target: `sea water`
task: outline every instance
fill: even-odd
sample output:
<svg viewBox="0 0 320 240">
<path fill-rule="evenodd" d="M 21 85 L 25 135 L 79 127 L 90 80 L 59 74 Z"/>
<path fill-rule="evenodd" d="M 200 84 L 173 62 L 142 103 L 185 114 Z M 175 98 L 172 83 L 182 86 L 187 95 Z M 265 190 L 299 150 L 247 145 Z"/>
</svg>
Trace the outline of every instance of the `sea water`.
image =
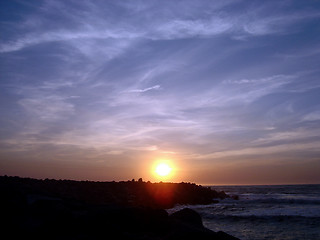
<svg viewBox="0 0 320 240">
<path fill-rule="evenodd" d="M 269 186 L 211 186 L 211 188 L 220 191 L 224 191 L 230 195 L 238 195 L 240 200 L 228 199 L 223 200 L 216 204 L 188 206 L 201 214 L 205 226 L 214 231 L 223 231 L 243 240 L 299 240 L 303 239 L 308 240 L 320 240 L 320 185 L 273 185 Z M 169 211 L 169 213 L 176 211 L 187 206 L 177 206 Z"/>
</svg>

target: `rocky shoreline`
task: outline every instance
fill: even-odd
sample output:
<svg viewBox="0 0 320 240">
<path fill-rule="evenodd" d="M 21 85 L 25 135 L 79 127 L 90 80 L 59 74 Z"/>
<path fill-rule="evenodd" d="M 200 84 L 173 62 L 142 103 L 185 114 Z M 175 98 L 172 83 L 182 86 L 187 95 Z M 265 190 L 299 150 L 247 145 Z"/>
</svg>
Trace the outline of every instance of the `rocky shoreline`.
<svg viewBox="0 0 320 240">
<path fill-rule="evenodd" d="M 231 240 L 238 239 L 223 232 L 214 232 L 204 227 L 200 215 L 191 209 L 187 208 L 169 215 L 164 209 L 179 204 L 208 204 L 214 202 L 214 198 L 222 199 L 228 197 L 225 193 L 212 190 L 208 188 L 189 183 L 151 183 L 142 181 L 110 182 L 100 182 L 57 180 L 39 180 L 27 178 L 11 177 L 0 177 L 1 203 L 2 212 L 5 220 L 4 228 L 10 238 L 53 239 L 142 239 L 148 240 L 159 239 L 194 239 Z"/>
</svg>

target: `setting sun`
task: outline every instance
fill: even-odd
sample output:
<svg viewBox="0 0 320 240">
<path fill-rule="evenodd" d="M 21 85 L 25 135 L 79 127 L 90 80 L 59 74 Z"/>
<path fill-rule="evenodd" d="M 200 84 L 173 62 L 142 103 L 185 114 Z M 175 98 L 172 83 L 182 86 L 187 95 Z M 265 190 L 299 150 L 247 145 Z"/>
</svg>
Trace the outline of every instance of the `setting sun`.
<svg viewBox="0 0 320 240">
<path fill-rule="evenodd" d="M 153 161 L 151 166 L 150 167 L 150 179 L 154 181 L 172 181 L 177 179 L 177 170 L 179 169 L 177 161 L 175 159 L 159 158 Z"/>
<path fill-rule="evenodd" d="M 168 164 L 164 163 L 161 163 L 157 165 L 155 171 L 159 176 L 165 176 L 169 175 L 172 170 L 172 169 Z"/>
</svg>

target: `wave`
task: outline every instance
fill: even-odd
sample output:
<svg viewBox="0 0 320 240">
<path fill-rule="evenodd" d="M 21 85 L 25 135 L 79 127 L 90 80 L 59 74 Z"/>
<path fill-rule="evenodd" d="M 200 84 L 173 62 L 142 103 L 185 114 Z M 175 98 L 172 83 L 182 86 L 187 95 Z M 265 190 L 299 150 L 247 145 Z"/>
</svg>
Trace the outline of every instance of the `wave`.
<svg viewBox="0 0 320 240">
<path fill-rule="evenodd" d="M 270 217 L 295 217 L 320 218 L 320 200 L 292 199 L 277 199 L 269 198 L 267 199 L 245 200 L 234 200 L 228 199 L 216 204 L 206 205 L 202 205 L 192 206 L 195 210 L 199 212 L 205 216 L 233 216 L 243 217 L 254 216 L 259 218 Z"/>
<path fill-rule="evenodd" d="M 318 223 L 320 224 L 320 217 L 315 217 L 299 216 L 293 215 L 295 216 L 289 215 L 260 215 L 261 216 L 253 215 L 234 215 L 214 214 L 215 215 L 209 214 L 202 214 L 205 221 L 206 220 L 213 220 L 240 221 L 260 221 L 280 222 L 284 221 L 297 222 L 304 222 L 309 221 L 307 222 L 312 222 L 313 224 Z"/>
<path fill-rule="evenodd" d="M 301 205 L 299 204 L 308 205 L 320 205 L 320 199 L 299 199 L 289 198 L 285 199 L 277 198 L 270 198 L 264 197 L 266 198 L 252 199 L 244 199 L 240 197 L 239 203 L 240 202 L 243 204 L 253 204 L 257 203 L 264 204 L 296 204 Z"/>
<path fill-rule="evenodd" d="M 263 186 L 230 186 L 216 187 L 216 190 L 220 191 L 224 191 L 230 195 L 236 195 L 246 197 L 257 197 L 257 198 L 265 196 L 274 196 L 285 197 L 289 196 L 296 197 L 312 197 L 320 199 L 320 184 L 318 185 L 285 185 Z M 211 188 L 215 189 L 214 187 Z"/>
</svg>

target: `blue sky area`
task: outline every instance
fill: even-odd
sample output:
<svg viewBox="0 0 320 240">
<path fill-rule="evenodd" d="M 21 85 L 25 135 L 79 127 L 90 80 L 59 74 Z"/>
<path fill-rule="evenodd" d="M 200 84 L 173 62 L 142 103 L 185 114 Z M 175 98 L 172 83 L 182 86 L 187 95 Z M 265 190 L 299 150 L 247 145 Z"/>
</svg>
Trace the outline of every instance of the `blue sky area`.
<svg viewBox="0 0 320 240">
<path fill-rule="evenodd" d="M 152 162 L 161 159 L 171 160 L 177 171 L 172 181 L 190 181 L 199 183 L 228 184 L 320 183 L 320 1 L 314 0 L 298 1 L 241 1 L 235 0 L 211 1 L 138 1 L 10 1 L 0 2 L 1 37 L 0 45 L 0 174 L 36 177 L 100 180 L 125 180 L 142 176 L 145 180 L 153 179 L 148 169 Z"/>
</svg>

